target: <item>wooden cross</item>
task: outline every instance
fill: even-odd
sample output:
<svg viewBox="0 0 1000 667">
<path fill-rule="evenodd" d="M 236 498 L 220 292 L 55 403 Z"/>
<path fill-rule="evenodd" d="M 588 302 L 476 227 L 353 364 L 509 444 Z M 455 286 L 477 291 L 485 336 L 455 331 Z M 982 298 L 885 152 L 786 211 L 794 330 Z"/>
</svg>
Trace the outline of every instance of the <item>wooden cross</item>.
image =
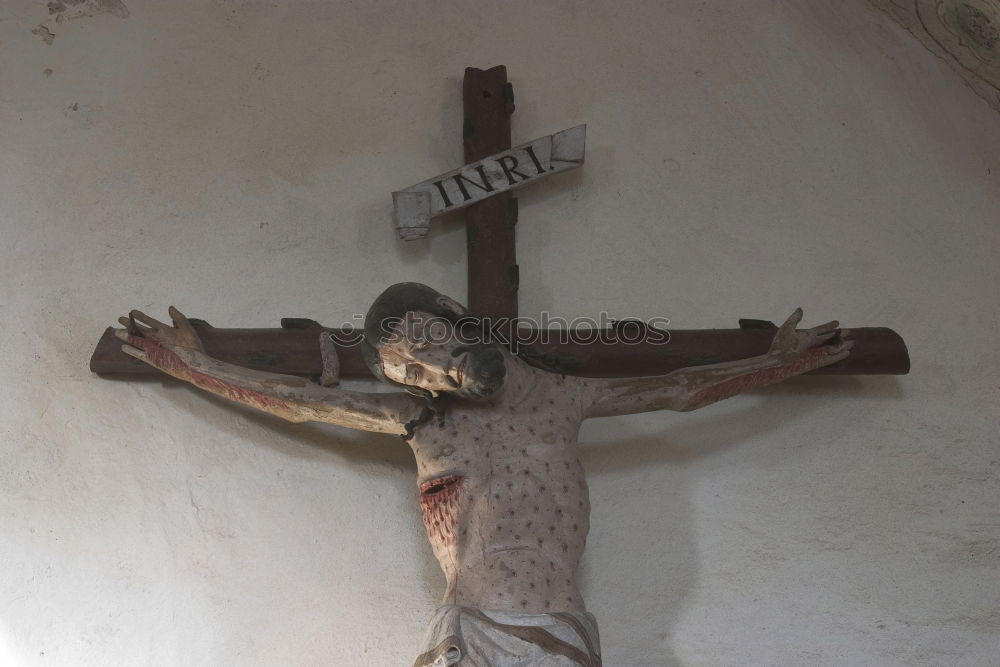
<svg viewBox="0 0 1000 667">
<path fill-rule="evenodd" d="M 551 336 L 548 342 L 538 342 L 535 329 L 504 330 L 503 334 L 530 341 L 537 350 L 560 361 L 560 369 L 567 374 L 594 377 L 624 377 L 666 374 L 679 368 L 741 359 L 765 353 L 772 341 L 777 326 L 764 320 L 740 319 L 738 329 L 670 330 L 668 345 L 649 341 L 621 344 L 614 328 L 597 333 L 592 341 L 580 342 L 564 334 Z M 330 329 L 310 319 L 284 318 L 280 328 L 238 329 L 213 327 L 204 321 L 191 320 L 209 356 L 225 362 L 256 369 L 318 378 L 324 369 L 317 336 L 323 331 L 331 332 L 340 362 L 340 375 L 349 378 L 372 377 L 356 343 L 360 332 L 350 328 Z M 519 274 L 515 250 L 515 228 L 518 218 L 517 201 L 508 189 L 466 207 L 468 266 L 468 307 L 473 313 L 496 321 L 516 318 Z M 511 148 L 510 117 L 514 110 L 513 90 L 503 65 L 486 70 L 467 67 L 463 83 L 465 164 L 473 163 Z M 850 357 L 836 364 L 813 371 L 818 374 L 906 374 L 910 368 L 906 345 L 897 333 L 886 327 L 847 328 L 855 343 Z M 136 376 L 158 374 L 158 370 L 121 352 L 121 343 L 109 327 L 100 340 L 90 361 L 90 369 L 99 374 Z M 627 326 L 643 326 L 630 321 Z"/>
</svg>

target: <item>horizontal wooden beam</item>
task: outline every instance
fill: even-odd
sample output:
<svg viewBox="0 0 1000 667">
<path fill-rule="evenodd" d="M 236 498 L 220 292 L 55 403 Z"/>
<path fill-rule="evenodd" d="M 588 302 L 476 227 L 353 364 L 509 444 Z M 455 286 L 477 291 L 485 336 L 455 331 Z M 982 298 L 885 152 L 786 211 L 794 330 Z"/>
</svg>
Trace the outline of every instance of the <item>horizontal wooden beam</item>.
<svg viewBox="0 0 1000 667">
<path fill-rule="evenodd" d="M 606 341 L 587 342 L 560 340 L 556 330 L 549 330 L 552 340 L 531 345 L 550 363 L 566 374 L 590 377 L 632 377 L 664 374 L 683 367 L 721 362 L 759 355 L 767 350 L 774 336 L 774 327 L 770 323 L 748 320 L 739 329 L 685 330 L 670 331 L 670 340 L 665 344 L 608 342 L 617 336 L 614 330 L 597 330 Z M 328 329 L 311 320 L 291 319 L 282 321 L 283 328 L 233 329 L 215 328 L 200 320 L 192 321 L 209 355 L 222 361 L 250 368 L 307 377 L 317 377 L 323 372 L 318 336 L 325 331 L 332 332 L 338 352 L 342 376 L 346 378 L 371 378 L 358 345 L 349 342 L 357 339 L 359 331 L 349 329 Z M 903 339 L 891 329 L 882 327 L 844 329 L 856 343 L 849 358 L 835 365 L 813 372 L 817 374 L 906 374 L 909 370 L 909 358 Z M 91 359 L 90 370 L 103 375 L 137 376 L 158 374 L 156 370 L 120 351 L 121 344 L 110 327 L 102 337 Z M 519 338 L 535 341 L 541 338 L 538 331 L 522 331 Z"/>
</svg>

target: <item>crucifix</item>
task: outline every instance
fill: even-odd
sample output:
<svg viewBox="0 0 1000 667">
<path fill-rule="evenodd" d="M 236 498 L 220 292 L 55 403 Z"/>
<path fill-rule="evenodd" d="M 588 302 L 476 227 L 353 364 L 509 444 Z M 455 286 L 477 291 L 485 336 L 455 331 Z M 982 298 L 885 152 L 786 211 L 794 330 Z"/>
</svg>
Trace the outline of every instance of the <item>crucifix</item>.
<svg viewBox="0 0 1000 667">
<path fill-rule="evenodd" d="M 742 320 L 736 330 L 669 332 L 638 322 L 615 323 L 587 340 L 538 340 L 538 330 L 508 325 L 516 313 L 518 274 L 514 251 L 514 226 L 518 213 L 511 189 L 582 163 L 584 129 L 578 127 L 511 148 L 509 129 L 514 97 L 503 66 L 487 70 L 467 69 L 464 84 L 466 166 L 394 194 L 398 230 L 403 239 L 421 238 L 434 213 L 467 205 L 469 307 L 423 284 L 402 283 L 388 287 L 370 306 L 362 331 L 325 328 L 312 320 L 284 319 L 282 329 L 220 330 L 171 308 L 169 325 L 136 310 L 119 319 L 122 328 L 107 331 L 92 359 L 91 369 L 103 373 L 161 371 L 200 388 L 291 421 L 315 421 L 400 436 L 412 450 L 417 464 L 418 503 L 431 545 L 447 580 L 442 604 L 433 615 L 414 667 L 548 665 L 599 667 L 601 661 L 597 625 L 580 594 L 578 567 L 588 532 L 590 503 L 576 440 L 583 419 L 664 410 L 688 411 L 807 372 L 906 373 L 909 361 L 901 338 L 886 328 L 842 329 L 836 321 L 799 330 L 802 311 L 797 308 L 779 327 L 762 320 Z M 348 391 L 338 386 L 339 377 L 371 375 L 397 389 L 389 394 Z M 633 329 L 628 344 L 621 340 L 624 325 Z"/>
</svg>

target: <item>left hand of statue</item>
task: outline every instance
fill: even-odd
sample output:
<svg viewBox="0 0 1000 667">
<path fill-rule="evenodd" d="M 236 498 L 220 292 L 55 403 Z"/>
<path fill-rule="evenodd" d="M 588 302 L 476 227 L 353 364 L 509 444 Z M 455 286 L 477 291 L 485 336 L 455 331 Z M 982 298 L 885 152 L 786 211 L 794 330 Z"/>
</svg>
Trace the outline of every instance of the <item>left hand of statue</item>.
<svg viewBox="0 0 1000 667">
<path fill-rule="evenodd" d="M 125 327 L 125 331 L 119 331 L 115 334 L 121 339 L 132 345 L 145 349 L 149 343 L 170 348 L 179 348 L 203 352 L 204 348 L 195 330 L 186 317 L 172 305 L 168 311 L 174 326 L 160 322 L 138 310 L 131 310 L 128 317 L 120 317 L 118 321 Z"/>
<path fill-rule="evenodd" d="M 853 340 L 844 340 L 836 320 L 806 330 L 796 330 L 797 324 L 801 321 L 803 313 L 801 308 L 797 308 L 779 328 L 767 354 L 776 364 L 782 365 L 794 362 L 803 356 L 806 351 L 826 350 L 827 356 L 817 357 L 817 361 L 822 361 L 819 365 L 824 366 L 846 358 L 853 346 Z"/>
</svg>

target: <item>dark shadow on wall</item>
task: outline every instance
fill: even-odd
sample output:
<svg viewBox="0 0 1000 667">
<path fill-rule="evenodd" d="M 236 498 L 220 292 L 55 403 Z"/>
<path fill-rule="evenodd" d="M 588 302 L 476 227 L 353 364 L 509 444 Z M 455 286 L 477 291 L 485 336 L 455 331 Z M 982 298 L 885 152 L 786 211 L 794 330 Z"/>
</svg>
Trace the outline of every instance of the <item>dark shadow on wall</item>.
<svg viewBox="0 0 1000 667">
<path fill-rule="evenodd" d="M 811 411 L 839 396 L 865 397 L 875 400 L 904 399 L 900 381 L 894 377 L 848 377 L 812 376 L 793 379 L 785 383 L 733 399 L 747 406 L 712 417 L 712 406 L 699 413 L 664 415 L 664 429 L 654 436 L 622 432 L 629 417 L 591 421 L 582 434 L 582 456 L 592 494 L 592 525 L 583 567 L 584 595 L 601 628 L 606 664 L 639 667 L 686 667 L 670 646 L 677 625 L 683 614 L 688 594 L 697 588 L 700 575 L 693 498 L 699 472 L 694 462 L 722 455 L 748 441 L 779 432 L 793 422 L 808 419 Z M 786 455 L 784 448 L 763 443 L 759 450 L 764 462 L 777 461 Z M 641 511 L 652 503 L 660 506 L 662 511 Z M 628 577 L 617 577 L 618 572 L 628 572 Z"/>
</svg>

